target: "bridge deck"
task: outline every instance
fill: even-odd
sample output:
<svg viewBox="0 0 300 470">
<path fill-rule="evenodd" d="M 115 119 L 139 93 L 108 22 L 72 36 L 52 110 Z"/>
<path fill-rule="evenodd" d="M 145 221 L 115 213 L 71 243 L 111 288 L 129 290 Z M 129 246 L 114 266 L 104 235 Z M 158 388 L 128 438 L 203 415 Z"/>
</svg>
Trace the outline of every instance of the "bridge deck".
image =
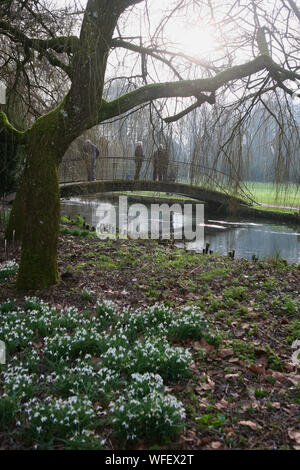
<svg viewBox="0 0 300 470">
<path fill-rule="evenodd" d="M 178 195 L 192 198 L 204 202 L 223 205 L 232 205 L 237 204 L 250 205 L 245 200 L 216 191 L 204 188 L 174 182 L 154 181 L 126 180 L 102 180 L 104 181 L 81 182 L 60 184 L 61 193 L 61 197 L 67 197 L 109 192 L 130 191 L 148 191 L 173 193 Z"/>
</svg>

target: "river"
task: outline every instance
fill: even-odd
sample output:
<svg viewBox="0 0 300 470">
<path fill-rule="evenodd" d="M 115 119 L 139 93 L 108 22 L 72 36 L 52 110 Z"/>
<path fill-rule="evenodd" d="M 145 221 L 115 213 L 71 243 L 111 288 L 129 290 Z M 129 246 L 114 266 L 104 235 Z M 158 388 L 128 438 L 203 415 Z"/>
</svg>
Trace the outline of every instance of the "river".
<svg viewBox="0 0 300 470">
<path fill-rule="evenodd" d="M 253 219 L 249 220 L 231 217 L 216 217 L 205 213 L 204 238 L 201 242 L 186 242 L 187 249 L 193 250 L 201 252 L 205 244 L 209 242 L 209 250 L 221 255 L 225 255 L 235 249 L 235 257 L 251 259 L 254 254 L 260 259 L 269 256 L 279 256 L 287 260 L 290 264 L 295 263 L 300 263 L 300 227 L 283 224 L 262 219 L 257 220 Z M 119 215 L 118 210 L 118 201 L 114 200 L 105 199 L 101 196 L 96 195 L 92 197 L 73 198 L 61 201 L 61 209 L 62 215 L 74 218 L 79 214 L 83 217 L 85 217 L 86 223 L 96 227 L 99 220 L 99 206 L 106 211 L 110 211 L 112 207 L 116 210 L 117 220 Z M 181 230 L 182 226 L 187 219 L 179 213 L 174 213 L 174 227 L 175 231 Z M 156 221 L 151 219 L 150 205 L 148 205 L 148 221 L 146 217 L 141 219 L 145 224 L 146 227 Z M 177 246 L 183 246 L 182 242 L 178 241 Z"/>
</svg>

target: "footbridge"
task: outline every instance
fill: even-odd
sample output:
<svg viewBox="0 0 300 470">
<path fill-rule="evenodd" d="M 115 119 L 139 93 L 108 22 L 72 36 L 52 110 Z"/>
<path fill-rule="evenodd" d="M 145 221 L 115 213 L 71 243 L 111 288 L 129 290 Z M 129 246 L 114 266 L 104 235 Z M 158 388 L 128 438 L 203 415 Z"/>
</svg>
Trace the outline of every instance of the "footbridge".
<svg viewBox="0 0 300 470">
<path fill-rule="evenodd" d="M 94 170 L 95 181 L 88 181 L 88 176 L 92 173 L 89 167 L 90 163 L 80 158 L 72 158 L 61 163 L 59 170 L 61 197 L 84 196 L 101 193 L 123 192 L 127 191 L 136 192 L 140 191 L 166 193 L 190 198 L 213 205 L 221 206 L 248 205 L 246 193 L 244 199 L 230 195 L 228 191 L 229 178 L 223 172 L 186 161 L 170 161 L 161 176 L 155 177 L 152 158 L 144 158 L 139 173 L 139 177 L 135 179 L 136 161 L 131 157 L 102 157 L 97 160 Z"/>
<path fill-rule="evenodd" d="M 131 191 L 137 192 L 142 191 L 150 192 L 169 193 L 190 198 L 210 204 L 224 206 L 239 204 L 248 204 L 244 199 L 231 196 L 225 193 L 192 185 L 166 181 L 128 180 L 103 180 L 105 181 L 79 182 L 72 182 L 60 184 L 61 197 L 66 198 L 74 196 L 84 196 L 101 193 L 105 193 Z"/>
</svg>

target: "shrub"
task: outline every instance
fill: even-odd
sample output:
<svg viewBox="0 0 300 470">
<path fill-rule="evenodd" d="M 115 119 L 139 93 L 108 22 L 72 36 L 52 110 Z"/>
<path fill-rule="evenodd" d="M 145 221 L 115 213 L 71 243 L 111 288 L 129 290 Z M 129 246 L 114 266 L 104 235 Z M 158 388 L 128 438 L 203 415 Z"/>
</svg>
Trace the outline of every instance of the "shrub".
<svg viewBox="0 0 300 470">
<path fill-rule="evenodd" d="M 166 394 L 161 376 L 147 373 L 143 375 L 139 374 L 132 374 L 130 384 L 119 399 L 110 403 L 110 411 L 113 415 L 112 419 L 112 423 L 116 433 L 119 438 L 133 441 L 144 438 L 148 441 L 160 441 L 167 438 L 172 438 L 178 434 L 182 428 L 185 417 L 185 411 L 182 404 L 174 396 Z"/>
<path fill-rule="evenodd" d="M 94 355 L 101 354 L 106 348 L 106 342 L 104 337 L 98 331 L 94 326 L 88 329 L 84 327 L 80 327 L 75 329 L 71 335 L 67 334 L 63 337 L 61 333 L 57 333 L 52 337 L 45 337 L 45 346 L 44 351 L 47 358 L 55 362 L 61 358 L 75 358 L 89 353 Z"/>
<path fill-rule="evenodd" d="M 91 401 L 85 398 L 72 396 L 65 400 L 51 397 L 47 397 L 42 401 L 35 398 L 24 404 L 24 411 L 27 416 L 29 428 L 29 432 L 36 443 L 46 443 L 56 438 L 66 438 L 91 427 L 97 415 L 98 408 L 94 408 Z"/>
<path fill-rule="evenodd" d="M 179 380 L 188 377 L 190 374 L 189 365 L 191 361 L 191 355 L 189 351 L 178 347 L 172 347 L 165 338 L 149 338 L 136 341 L 129 352 L 128 363 L 129 361 L 129 370 L 141 373 L 150 372 L 159 374 L 166 380 Z"/>
<path fill-rule="evenodd" d="M 35 376 L 29 372 L 29 370 L 21 363 L 18 365 L 8 365 L 7 370 L 3 373 L 4 387 L 4 393 L 8 396 L 14 400 L 21 401 L 28 399 L 33 397 L 36 389 L 35 384 Z"/>
<path fill-rule="evenodd" d="M 73 394 L 86 396 L 92 400 L 98 400 L 100 395 L 103 395 L 109 393 L 113 390 L 120 387 L 122 381 L 119 374 L 110 369 L 101 367 L 103 368 L 97 370 L 90 360 L 92 356 L 86 355 L 84 359 L 78 358 L 73 366 L 64 365 L 59 372 L 53 372 L 46 377 L 46 382 L 53 385 L 55 390 L 61 395 L 66 396 Z"/>
</svg>

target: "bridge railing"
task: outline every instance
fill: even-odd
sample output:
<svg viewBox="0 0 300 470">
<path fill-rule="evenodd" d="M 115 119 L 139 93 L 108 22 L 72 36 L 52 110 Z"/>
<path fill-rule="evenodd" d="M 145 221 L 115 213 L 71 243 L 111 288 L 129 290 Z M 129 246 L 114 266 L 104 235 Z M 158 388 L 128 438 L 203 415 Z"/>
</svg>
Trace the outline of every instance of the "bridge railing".
<svg viewBox="0 0 300 470">
<path fill-rule="evenodd" d="M 222 171 L 203 166 L 197 163 L 193 163 L 185 161 L 173 160 L 169 159 L 167 171 L 163 172 L 163 180 L 168 181 L 184 183 L 192 185 L 199 185 L 222 190 L 226 187 L 228 190 L 229 177 Z M 95 171 L 96 180 L 130 180 L 134 179 L 136 167 L 135 157 L 115 156 L 117 157 L 103 157 L 97 159 Z M 92 162 L 87 162 L 82 158 L 75 158 L 62 161 L 59 170 L 59 179 L 61 183 L 88 181 L 88 166 Z M 142 164 L 138 180 L 151 181 L 154 179 L 153 158 L 144 158 Z"/>
</svg>

